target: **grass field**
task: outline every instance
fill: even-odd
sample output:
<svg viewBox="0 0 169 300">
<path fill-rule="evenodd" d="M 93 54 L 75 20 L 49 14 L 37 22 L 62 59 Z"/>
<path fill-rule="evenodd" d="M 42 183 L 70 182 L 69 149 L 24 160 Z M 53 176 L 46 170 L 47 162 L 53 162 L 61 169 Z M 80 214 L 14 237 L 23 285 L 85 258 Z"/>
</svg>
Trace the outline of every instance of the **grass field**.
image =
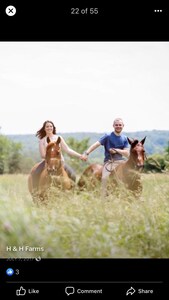
<svg viewBox="0 0 169 300">
<path fill-rule="evenodd" d="M 61 193 L 57 191 L 51 191 L 51 197 L 49 202 L 44 205 L 38 205 L 33 202 L 27 188 L 27 176 L 23 175 L 0 175 L 0 257 L 3 258 L 41 257 L 46 258 L 149 258 L 169 258 L 169 245 L 168 241 L 169 233 L 169 174 L 142 174 L 143 190 L 142 195 L 139 199 L 135 199 L 123 190 L 118 197 L 111 195 L 104 200 L 100 199 L 100 194 L 98 190 L 91 192 L 86 191 L 80 192 L 77 190 Z"/>
</svg>

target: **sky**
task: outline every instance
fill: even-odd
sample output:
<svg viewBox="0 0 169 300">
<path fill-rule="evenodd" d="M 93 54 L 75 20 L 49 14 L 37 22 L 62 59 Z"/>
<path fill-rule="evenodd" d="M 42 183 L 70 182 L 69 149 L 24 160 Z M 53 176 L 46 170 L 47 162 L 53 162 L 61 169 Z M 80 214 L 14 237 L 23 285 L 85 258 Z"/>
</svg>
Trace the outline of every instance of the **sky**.
<svg viewBox="0 0 169 300">
<path fill-rule="evenodd" d="M 42 126 L 44 121 L 49 120 L 53 121 L 59 133 L 72 132 L 111 132 L 113 129 L 112 125 L 115 118 L 120 117 L 124 120 L 124 131 L 129 132 L 149 130 L 169 130 L 169 42 L 163 42 L 0 42 L 0 125 L 2 134 L 35 134 Z"/>
</svg>

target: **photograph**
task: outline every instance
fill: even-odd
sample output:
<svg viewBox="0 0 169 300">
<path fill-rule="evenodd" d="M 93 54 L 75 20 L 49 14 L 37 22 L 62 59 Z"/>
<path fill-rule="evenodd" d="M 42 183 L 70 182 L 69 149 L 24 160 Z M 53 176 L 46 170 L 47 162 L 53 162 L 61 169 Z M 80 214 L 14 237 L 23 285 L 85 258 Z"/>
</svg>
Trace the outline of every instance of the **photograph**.
<svg viewBox="0 0 169 300">
<path fill-rule="evenodd" d="M 6 259 L 13 258 L 44 259 L 53 258 L 58 259 L 62 258 L 98 259 L 102 258 L 117 259 L 156 259 L 169 257 L 168 231 L 169 209 L 169 93 L 169 43 L 164 41 L 158 42 L 136 41 L 89 41 L 67 41 L 61 42 L 37 41 L 0 41 L 0 96 L 1 100 L 0 121 L 0 257 Z"/>
</svg>

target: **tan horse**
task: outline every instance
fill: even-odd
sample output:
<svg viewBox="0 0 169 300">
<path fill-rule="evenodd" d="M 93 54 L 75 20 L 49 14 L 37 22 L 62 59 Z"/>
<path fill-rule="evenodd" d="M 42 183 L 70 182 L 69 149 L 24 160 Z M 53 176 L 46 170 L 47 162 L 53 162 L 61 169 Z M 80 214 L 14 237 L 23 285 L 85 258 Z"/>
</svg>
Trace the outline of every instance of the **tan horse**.
<svg viewBox="0 0 169 300">
<path fill-rule="evenodd" d="M 47 195 L 49 190 L 51 186 L 61 189 L 66 190 L 68 190 L 72 188 L 73 184 L 72 180 L 69 177 L 66 171 L 65 171 L 61 157 L 60 138 L 60 136 L 56 142 L 49 142 L 49 143 L 46 149 L 45 165 L 43 170 L 42 171 L 39 176 L 38 181 L 35 182 L 35 178 L 34 173 L 39 165 L 39 163 L 35 165 L 32 169 L 28 178 L 28 188 L 34 200 L 38 197 L 42 200 L 47 199 Z"/>
<path fill-rule="evenodd" d="M 127 161 L 122 161 L 115 169 L 111 171 L 111 165 L 114 160 L 110 161 L 110 167 L 108 167 L 110 173 L 109 180 L 109 184 L 116 187 L 122 184 L 131 191 L 135 194 L 140 194 L 142 190 L 141 176 L 140 174 L 144 166 L 145 155 L 144 144 L 146 137 L 139 142 L 138 140 L 132 140 L 128 138 L 128 141 L 131 146 L 130 149 L 130 153 L 129 157 Z M 85 188 L 92 188 L 101 181 L 103 165 L 97 164 L 92 164 L 87 167 L 78 181 L 78 185 L 81 190 Z"/>
</svg>

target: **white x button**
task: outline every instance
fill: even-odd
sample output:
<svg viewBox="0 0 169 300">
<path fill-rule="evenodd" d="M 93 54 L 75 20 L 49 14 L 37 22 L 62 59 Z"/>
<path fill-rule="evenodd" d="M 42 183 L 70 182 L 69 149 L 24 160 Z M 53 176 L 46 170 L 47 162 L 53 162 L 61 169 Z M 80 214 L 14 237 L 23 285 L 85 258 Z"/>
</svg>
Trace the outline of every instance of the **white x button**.
<svg viewBox="0 0 169 300">
<path fill-rule="evenodd" d="M 5 11 L 8 16 L 14 16 L 16 13 L 16 8 L 13 6 L 11 5 L 5 8 L 7 9 Z"/>
</svg>

